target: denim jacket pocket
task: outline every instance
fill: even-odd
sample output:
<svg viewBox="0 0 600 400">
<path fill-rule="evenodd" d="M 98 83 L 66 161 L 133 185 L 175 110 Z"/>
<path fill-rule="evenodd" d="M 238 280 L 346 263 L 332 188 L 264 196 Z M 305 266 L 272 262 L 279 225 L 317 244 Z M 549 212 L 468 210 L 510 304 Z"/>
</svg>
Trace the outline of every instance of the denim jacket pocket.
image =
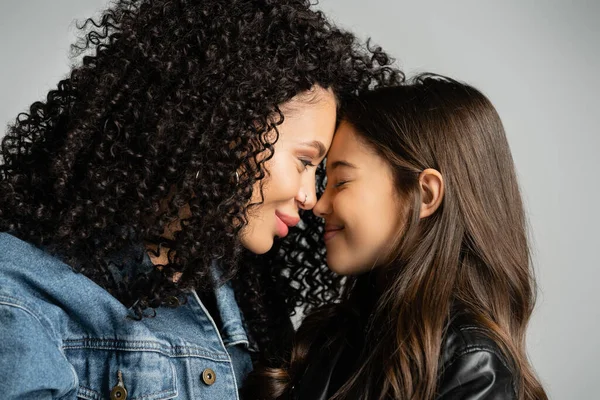
<svg viewBox="0 0 600 400">
<path fill-rule="evenodd" d="M 135 342 L 85 339 L 74 341 L 68 341 L 64 347 L 65 354 L 72 365 L 78 377 L 78 398 L 89 400 L 98 400 L 109 399 L 112 390 L 117 386 L 122 386 L 127 392 L 126 400 L 165 400 L 177 397 L 177 382 L 175 368 L 168 357 L 156 349 L 150 344 L 146 347 L 143 342 Z"/>
</svg>

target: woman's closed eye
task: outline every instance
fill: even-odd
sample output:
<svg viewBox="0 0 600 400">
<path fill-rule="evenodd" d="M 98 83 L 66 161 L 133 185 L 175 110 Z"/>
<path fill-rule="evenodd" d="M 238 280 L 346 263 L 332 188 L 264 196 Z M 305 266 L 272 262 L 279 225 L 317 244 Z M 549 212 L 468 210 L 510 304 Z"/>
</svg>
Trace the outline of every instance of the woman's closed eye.
<svg viewBox="0 0 600 400">
<path fill-rule="evenodd" d="M 303 171 L 305 171 L 309 168 L 307 167 L 314 167 L 317 165 L 313 164 L 313 163 L 311 159 L 303 158 L 298 158 L 301 163 L 303 167 Z"/>
</svg>

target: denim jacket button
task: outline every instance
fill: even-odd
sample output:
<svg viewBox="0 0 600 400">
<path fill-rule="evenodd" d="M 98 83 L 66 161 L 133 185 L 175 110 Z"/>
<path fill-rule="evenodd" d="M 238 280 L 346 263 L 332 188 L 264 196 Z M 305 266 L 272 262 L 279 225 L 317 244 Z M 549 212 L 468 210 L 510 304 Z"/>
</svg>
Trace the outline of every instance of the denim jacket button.
<svg viewBox="0 0 600 400">
<path fill-rule="evenodd" d="M 126 400 L 127 398 L 127 392 L 124 388 L 117 386 L 115 386 L 112 390 L 110 395 L 110 399 L 113 400 Z"/>
<path fill-rule="evenodd" d="M 110 395 L 110 400 L 126 400 L 127 398 L 127 391 L 125 388 L 123 380 L 123 375 L 121 371 L 118 371 L 118 382 L 112 389 Z"/>
<path fill-rule="evenodd" d="M 206 385 L 210 386 L 214 384 L 216 380 L 216 374 L 212 369 L 208 368 L 202 372 L 202 380 Z"/>
</svg>

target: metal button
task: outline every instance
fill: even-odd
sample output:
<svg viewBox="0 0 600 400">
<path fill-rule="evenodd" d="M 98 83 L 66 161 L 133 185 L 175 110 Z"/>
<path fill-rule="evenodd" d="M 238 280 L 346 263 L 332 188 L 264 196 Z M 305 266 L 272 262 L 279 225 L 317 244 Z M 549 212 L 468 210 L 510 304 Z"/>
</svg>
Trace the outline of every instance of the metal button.
<svg viewBox="0 0 600 400">
<path fill-rule="evenodd" d="M 123 387 L 115 386 L 112 390 L 110 396 L 111 400 L 126 400 L 127 398 L 127 392 Z"/>
<path fill-rule="evenodd" d="M 127 391 L 124 386 L 122 372 L 118 370 L 118 382 L 112 389 L 110 395 L 110 399 L 113 400 L 126 400 L 127 398 Z"/>
<path fill-rule="evenodd" d="M 210 386 L 214 384 L 216 380 L 216 374 L 212 369 L 208 368 L 202 372 L 202 380 L 206 385 Z"/>
<path fill-rule="evenodd" d="M 167 297 L 166 302 L 169 307 L 175 308 L 179 306 L 180 304 L 180 302 L 178 298 L 174 296 L 172 296 L 168 298 Z"/>
</svg>

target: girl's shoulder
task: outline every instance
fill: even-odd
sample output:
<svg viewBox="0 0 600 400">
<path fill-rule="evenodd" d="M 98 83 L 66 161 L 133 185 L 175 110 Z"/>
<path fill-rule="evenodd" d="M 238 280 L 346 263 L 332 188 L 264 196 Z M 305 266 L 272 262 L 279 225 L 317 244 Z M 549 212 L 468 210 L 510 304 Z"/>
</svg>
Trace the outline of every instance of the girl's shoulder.
<svg viewBox="0 0 600 400">
<path fill-rule="evenodd" d="M 466 314 L 456 315 L 449 325 L 442 344 L 439 372 L 440 376 L 438 392 L 439 399 L 462 398 L 466 399 L 477 398 L 481 394 L 492 395 L 491 398 L 516 399 L 515 377 L 513 369 L 499 346 L 486 329 Z"/>
<path fill-rule="evenodd" d="M 441 360 L 443 365 L 451 364 L 456 358 L 474 351 L 485 351 L 502 356 L 502 351 L 489 332 L 482 326 L 475 321 L 475 319 L 467 314 L 461 313 L 453 317 L 448 326 L 442 345 L 442 356 Z"/>
</svg>

